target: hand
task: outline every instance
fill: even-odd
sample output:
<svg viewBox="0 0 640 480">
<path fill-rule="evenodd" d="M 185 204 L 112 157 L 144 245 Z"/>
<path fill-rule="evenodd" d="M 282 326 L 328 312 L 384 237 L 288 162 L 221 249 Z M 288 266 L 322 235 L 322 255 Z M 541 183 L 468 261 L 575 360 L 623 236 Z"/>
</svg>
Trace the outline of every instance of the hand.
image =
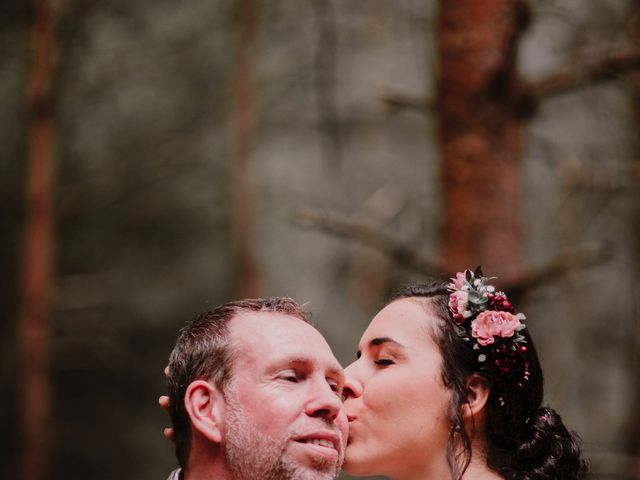
<svg viewBox="0 0 640 480">
<path fill-rule="evenodd" d="M 161 408 L 169 415 L 170 403 L 170 399 L 167 395 L 163 395 L 159 397 L 158 402 Z M 174 442 L 174 429 L 170 427 L 163 428 L 163 433 L 166 438 Z M 168 365 L 164 370 L 165 376 L 168 376 Z"/>
</svg>

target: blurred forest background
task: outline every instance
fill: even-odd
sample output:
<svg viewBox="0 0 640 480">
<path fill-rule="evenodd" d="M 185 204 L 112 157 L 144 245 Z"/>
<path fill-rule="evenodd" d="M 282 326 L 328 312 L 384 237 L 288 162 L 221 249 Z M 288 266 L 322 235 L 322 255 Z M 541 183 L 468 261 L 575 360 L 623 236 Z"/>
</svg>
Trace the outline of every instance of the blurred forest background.
<svg viewBox="0 0 640 480">
<path fill-rule="evenodd" d="M 640 478 L 640 257 L 640 73 L 640 3 L 636 0 L 282 0 L 2 0 L 0 4 L 0 218 L 0 425 L 2 477 L 23 479 L 164 479 L 175 464 L 172 448 L 160 433 L 168 421 L 156 404 L 164 389 L 163 368 L 180 326 L 203 309 L 243 296 L 288 295 L 308 304 L 316 323 L 345 365 L 353 358 L 359 336 L 389 290 L 410 278 L 451 275 L 457 268 L 483 265 L 526 313 L 546 371 L 547 399 L 582 436 L 593 465 L 592 479 Z"/>
</svg>

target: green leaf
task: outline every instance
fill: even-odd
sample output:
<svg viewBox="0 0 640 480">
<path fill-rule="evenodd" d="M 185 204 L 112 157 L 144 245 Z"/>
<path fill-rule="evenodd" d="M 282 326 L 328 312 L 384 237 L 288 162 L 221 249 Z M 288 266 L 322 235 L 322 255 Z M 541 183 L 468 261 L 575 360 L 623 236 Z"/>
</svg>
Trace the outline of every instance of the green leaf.
<svg viewBox="0 0 640 480">
<path fill-rule="evenodd" d="M 486 300 L 486 298 L 476 290 L 472 290 L 474 291 L 469 292 L 469 301 L 477 304 L 481 303 Z"/>
</svg>

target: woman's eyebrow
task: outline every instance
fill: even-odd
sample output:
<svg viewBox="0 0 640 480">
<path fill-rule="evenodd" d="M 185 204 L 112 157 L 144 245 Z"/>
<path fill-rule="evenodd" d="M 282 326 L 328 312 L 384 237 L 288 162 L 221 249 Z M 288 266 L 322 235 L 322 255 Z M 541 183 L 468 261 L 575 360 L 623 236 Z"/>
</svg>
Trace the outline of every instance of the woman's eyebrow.
<svg viewBox="0 0 640 480">
<path fill-rule="evenodd" d="M 373 339 L 369 342 L 369 346 L 372 347 L 379 346 L 386 343 L 391 343 L 395 345 L 400 347 L 404 347 L 405 346 L 390 337 L 378 337 Z"/>
<path fill-rule="evenodd" d="M 369 341 L 368 348 L 377 347 L 386 343 L 390 343 L 401 348 L 404 348 L 404 345 L 390 337 L 384 336 L 386 337 L 377 337 Z M 358 350 L 356 356 L 358 360 L 361 356 L 361 350 Z"/>
</svg>

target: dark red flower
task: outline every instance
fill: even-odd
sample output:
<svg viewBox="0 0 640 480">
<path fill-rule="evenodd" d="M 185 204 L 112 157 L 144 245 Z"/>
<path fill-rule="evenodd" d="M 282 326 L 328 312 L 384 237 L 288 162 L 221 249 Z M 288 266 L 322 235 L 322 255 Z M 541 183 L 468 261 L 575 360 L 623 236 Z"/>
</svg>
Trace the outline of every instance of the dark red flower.
<svg viewBox="0 0 640 480">
<path fill-rule="evenodd" d="M 489 310 L 505 311 L 510 313 L 514 313 L 514 309 L 508 300 L 505 294 L 501 292 L 495 293 L 489 293 L 487 297 L 489 301 Z"/>
<path fill-rule="evenodd" d="M 524 345 L 514 350 L 508 344 L 501 344 L 494 347 L 488 352 L 490 356 L 484 368 L 493 380 L 505 384 L 515 383 L 520 385 L 524 382 L 528 380 L 529 376 L 528 367 L 529 369 L 528 348 Z"/>
</svg>

